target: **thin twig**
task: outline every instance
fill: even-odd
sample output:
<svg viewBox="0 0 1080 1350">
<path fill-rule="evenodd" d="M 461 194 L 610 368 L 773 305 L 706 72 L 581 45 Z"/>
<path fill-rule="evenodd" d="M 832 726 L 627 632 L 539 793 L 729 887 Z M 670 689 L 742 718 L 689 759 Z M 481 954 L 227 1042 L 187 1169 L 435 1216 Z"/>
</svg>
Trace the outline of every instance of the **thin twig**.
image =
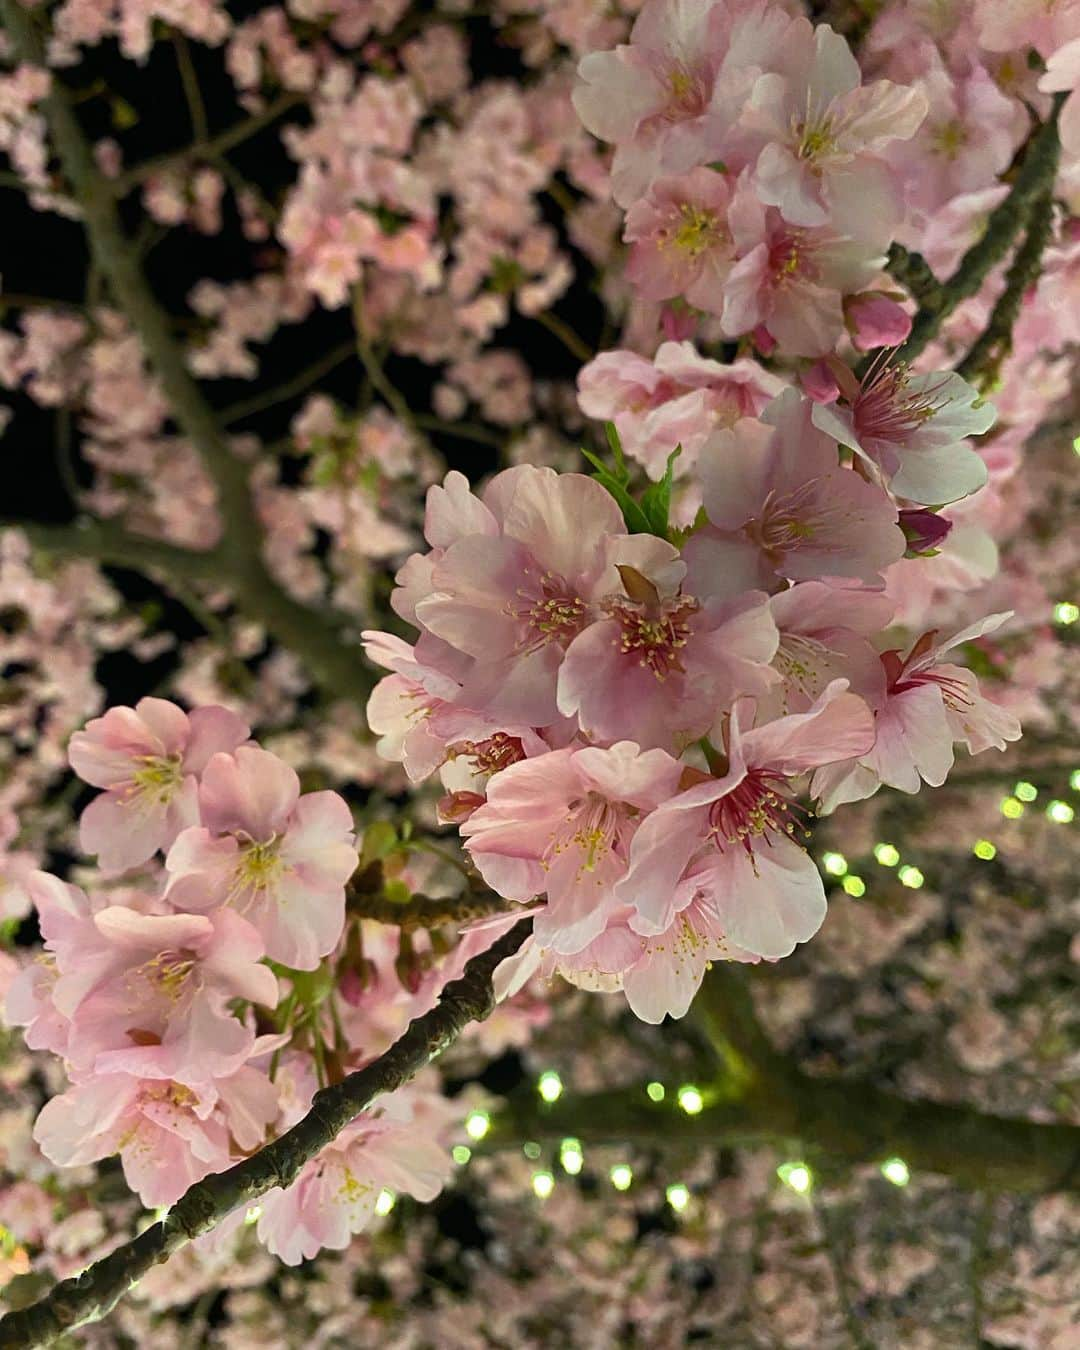
<svg viewBox="0 0 1080 1350">
<path fill-rule="evenodd" d="M 549 311 L 544 311 L 530 316 L 551 332 L 576 359 L 583 363 L 589 362 L 595 354 L 571 327 L 563 320 Z"/>
<path fill-rule="evenodd" d="M 187 101 L 195 144 L 206 144 L 209 140 L 210 136 L 206 110 L 187 40 L 183 33 L 178 31 L 173 33 L 172 38 L 185 97 Z"/>
<path fill-rule="evenodd" d="M 218 414 L 221 425 L 228 426 L 301 395 L 345 361 L 355 356 L 355 344 L 350 340 L 338 345 L 315 360 L 308 367 L 286 382 L 274 388 L 229 405 Z"/>
<path fill-rule="evenodd" d="M 191 1187 L 161 1220 L 75 1277 L 59 1282 L 41 1301 L 0 1319 L 0 1350 L 28 1350 L 49 1344 L 74 1327 L 103 1318 L 144 1274 L 193 1239 L 215 1228 L 231 1211 L 254 1202 L 273 1187 L 288 1188 L 305 1165 L 377 1097 L 399 1088 L 454 1042 L 470 1022 L 483 1020 L 493 1008 L 492 977 L 498 965 L 516 952 L 530 932 L 531 920 L 523 920 L 467 965 L 461 978 L 446 986 L 435 1008 L 416 1020 L 383 1056 L 339 1082 L 316 1093 L 306 1116 L 282 1136 L 225 1172 L 214 1174 Z"/>
</svg>

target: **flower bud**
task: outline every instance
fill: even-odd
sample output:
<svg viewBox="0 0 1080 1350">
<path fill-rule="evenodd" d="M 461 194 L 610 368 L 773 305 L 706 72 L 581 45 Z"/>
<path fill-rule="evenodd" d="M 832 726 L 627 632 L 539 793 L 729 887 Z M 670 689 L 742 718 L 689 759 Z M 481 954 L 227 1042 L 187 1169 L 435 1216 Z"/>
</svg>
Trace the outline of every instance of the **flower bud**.
<svg viewBox="0 0 1080 1350">
<path fill-rule="evenodd" d="M 923 556 L 935 552 L 951 531 L 952 521 L 928 509 L 904 509 L 899 512 L 899 524 L 906 538 L 908 547 L 905 556 L 911 557 Z"/>
</svg>

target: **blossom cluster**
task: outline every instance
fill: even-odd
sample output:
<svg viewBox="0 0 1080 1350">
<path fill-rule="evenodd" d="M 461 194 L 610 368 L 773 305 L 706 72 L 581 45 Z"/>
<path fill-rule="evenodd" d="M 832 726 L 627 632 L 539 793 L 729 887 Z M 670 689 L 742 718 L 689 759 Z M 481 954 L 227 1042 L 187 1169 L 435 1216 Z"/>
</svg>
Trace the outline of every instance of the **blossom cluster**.
<svg viewBox="0 0 1080 1350">
<path fill-rule="evenodd" d="M 36 910 L 45 951 L 10 977 L 6 1021 L 24 1028 L 27 1046 L 62 1058 L 72 1086 L 47 1102 L 35 1123 L 35 1140 L 48 1159 L 63 1166 L 79 1166 L 119 1152 L 127 1181 L 148 1207 L 169 1206 L 194 1182 L 252 1152 L 305 1114 L 319 1079 L 310 1036 L 302 1046 L 291 1017 L 298 1004 L 314 1020 L 320 963 L 339 947 L 345 932 L 345 884 L 357 866 L 351 812 L 334 791 L 302 793 L 295 770 L 249 740 L 247 724 L 222 706 L 203 706 L 188 714 L 171 702 L 148 696 L 133 708 L 115 707 L 71 738 L 70 764 L 83 781 L 101 789 L 80 817 L 81 842 L 108 884 L 89 894 L 42 871 L 24 872 L 23 885 Z M 341 1247 L 372 1219 L 381 1189 L 389 1185 L 429 1200 L 438 1191 L 450 1165 L 441 1137 L 459 1112 L 437 1094 L 415 1085 L 387 1097 L 309 1163 L 292 1186 L 266 1196 L 257 1232 L 271 1251 L 292 1264 L 325 1246 Z M 336 1049 L 345 1058 L 380 1047 L 370 1018 Z"/>
</svg>

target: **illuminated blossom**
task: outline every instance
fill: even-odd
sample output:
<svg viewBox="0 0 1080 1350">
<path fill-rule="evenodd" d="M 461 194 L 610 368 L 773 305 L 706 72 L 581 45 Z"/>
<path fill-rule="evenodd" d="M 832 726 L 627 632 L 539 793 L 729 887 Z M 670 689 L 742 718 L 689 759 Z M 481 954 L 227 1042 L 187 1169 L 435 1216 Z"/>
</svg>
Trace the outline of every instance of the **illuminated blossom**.
<svg viewBox="0 0 1080 1350">
<path fill-rule="evenodd" d="M 214 753 L 231 751 L 248 738 L 250 728 L 237 716 L 223 707 L 204 706 L 188 714 L 171 702 L 148 696 L 133 707 L 114 707 L 70 738 L 69 757 L 72 768 L 86 782 L 106 790 L 84 810 L 79 824 L 83 851 L 98 855 L 99 864 L 106 872 L 119 872 L 148 860 L 158 849 L 166 850 L 181 830 L 198 823 L 197 779 Z"/>
<path fill-rule="evenodd" d="M 269 957 L 295 969 L 314 969 L 337 942 L 344 924 L 345 884 L 357 865 L 350 812 L 342 798 L 330 790 L 301 795 L 297 773 L 272 754 L 256 747 L 239 747 L 234 755 L 216 754 L 204 771 L 198 794 L 203 825 L 182 832 L 165 858 L 170 878 L 166 895 L 175 908 L 199 912 L 227 904 L 244 916 L 262 937 Z"/>
</svg>

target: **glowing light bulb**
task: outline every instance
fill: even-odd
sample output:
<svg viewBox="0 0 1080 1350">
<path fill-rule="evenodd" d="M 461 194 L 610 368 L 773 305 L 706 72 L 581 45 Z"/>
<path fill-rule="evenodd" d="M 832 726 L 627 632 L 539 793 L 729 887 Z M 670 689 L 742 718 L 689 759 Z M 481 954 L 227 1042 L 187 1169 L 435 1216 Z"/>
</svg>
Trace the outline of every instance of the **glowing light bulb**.
<svg viewBox="0 0 1080 1350">
<path fill-rule="evenodd" d="M 1000 810 L 1002 815 L 1009 819 L 1019 819 L 1024 813 L 1024 804 L 1014 797 L 1005 797 L 1000 804 Z"/>
<path fill-rule="evenodd" d="M 1062 601 L 1053 606 L 1053 616 L 1056 623 L 1062 626 L 1069 626 L 1077 622 L 1080 617 L 1080 608 L 1075 603 Z"/>
<path fill-rule="evenodd" d="M 892 843 L 881 842 L 875 845 L 873 852 L 877 862 L 883 866 L 894 867 L 900 861 L 900 853 Z"/>
<path fill-rule="evenodd" d="M 541 1074 L 538 1080 L 537 1087 L 540 1096 L 545 1102 L 553 1103 L 562 1095 L 563 1089 L 562 1081 L 558 1073 L 553 1070 L 547 1070 Z"/>
<path fill-rule="evenodd" d="M 477 1110 L 469 1114 L 465 1122 L 465 1130 L 469 1137 L 475 1141 L 480 1141 L 487 1135 L 490 1129 L 490 1118 L 487 1112 Z"/>
<path fill-rule="evenodd" d="M 473 1152 L 465 1145 L 455 1145 L 451 1151 L 453 1160 L 457 1165 L 462 1166 L 466 1165 L 470 1160 Z"/>
<path fill-rule="evenodd" d="M 904 1160 L 898 1157 L 891 1157 L 881 1164 L 880 1170 L 885 1179 L 894 1185 L 900 1187 L 906 1186 L 910 1179 L 910 1171 Z"/>
<path fill-rule="evenodd" d="M 536 1171 L 532 1177 L 532 1187 L 537 1197 L 543 1200 L 548 1198 L 554 1190 L 555 1180 L 551 1172 L 547 1171 Z"/>
<path fill-rule="evenodd" d="M 633 1180 L 633 1170 L 628 1164 L 616 1164 L 611 1167 L 609 1175 L 612 1184 L 618 1191 L 625 1191 L 629 1189 Z"/>
<path fill-rule="evenodd" d="M 905 865 L 899 869 L 898 876 L 903 886 L 913 889 L 921 888 L 925 880 L 924 876 L 918 868 L 910 865 Z"/>
<path fill-rule="evenodd" d="M 835 852 L 826 852 L 822 858 L 822 864 L 826 872 L 831 876 L 842 877 L 848 870 L 848 863 L 843 854 Z"/>
<path fill-rule="evenodd" d="M 854 874 L 849 874 L 843 878 L 842 886 L 845 892 L 850 895 L 856 898 L 862 897 L 866 892 L 866 883 L 862 878 Z"/>
<path fill-rule="evenodd" d="M 583 1154 L 580 1143 L 577 1139 L 567 1138 L 562 1141 L 560 1148 L 560 1161 L 563 1168 L 568 1174 L 576 1176 L 581 1172 L 583 1165 Z"/>
<path fill-rule="evenodd" d="M 541 1145 L 535 1141 L 527 1141 L 522 1145 L 522 1150 L 525 1156 L 531 1161 L 535 1161 L 539 1159 L 542 1152 Z"/>
<path fill-rule="evenodd" d="M 995 859 L 997 852 L 997 848 L 990 840 L 980 839 L 975 842 L 972 851 L 977 858 L 988 861 Z"/>
<path fill-rule="evenodd" d="M 665 1194 L 668 1203 L 677 1213 L 681 1213 L 686 1207 L 689 1202 L 690 1194 L 688 1187 L 682 1183 L 674 1183 L 667 1186 Z"/>
<path fill-rule="evenodd" d="M 684 1085 L 679 1088 L 677 1100 L 679 1107 L 688 1114 L 693 1115 L 700 1113 L 705 1105 L 700 1091 L 694 1085 Z"/>
<path fill-rule="evenodd" d="M 808 1165 L 800 1161 L 792 1161 L 780 1165 L 777 1169 L 777 1174 L 782 1183 L 801 1195 L 808 1194 L 813 1184 L 813 1178 L 812 1173 Z"/>
<path fill-rule="evenodd" d="M 380 1216 L 385 1216 L 389 1214 L 395 1206 L 396 1200 L 396 1196 L 394 1192 L 385 1188 L 380 1191 L 375 1204 L 375 1213 Z"/>
<path fill-rule="evenodd" d="M 664 1085 L 657 1081 L 651 1081 L 646 1088 L 646 1092 L 651 1101 L 658 1103 L 664 1100 L 666 1094 Z"/>
<path fill-rule="evenodd" d="M 1033 784 L 1026 781 L 1018 781 L 1014 787 L 1014 796 L 1023 802 L 1028 803 L 1032 802 L 1038 797 L 1038 788 Z"/>
<path fill-rule="evenodd" d="M 1070 776 L 1070 787 L 1075 791 L 1080 792 L 1080 769 L 1075 769 Z"/>
</svg>

